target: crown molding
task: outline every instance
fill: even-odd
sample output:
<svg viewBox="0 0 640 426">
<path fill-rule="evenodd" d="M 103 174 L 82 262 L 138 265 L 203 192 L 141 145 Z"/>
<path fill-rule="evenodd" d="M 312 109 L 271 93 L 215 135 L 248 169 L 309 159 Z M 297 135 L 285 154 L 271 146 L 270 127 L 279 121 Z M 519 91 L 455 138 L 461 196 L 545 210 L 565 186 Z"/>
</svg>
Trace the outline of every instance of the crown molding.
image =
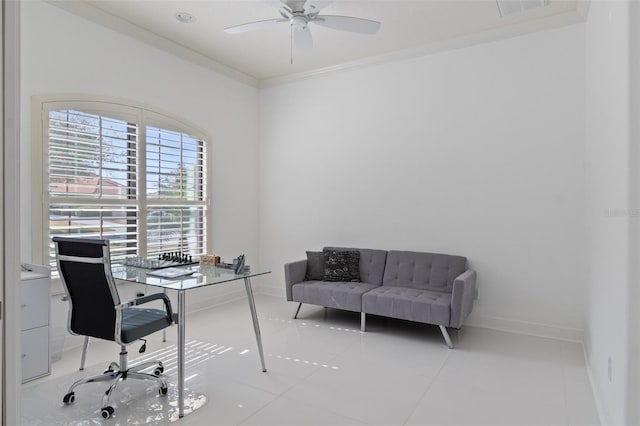
<svg viewBox="0 0 640 426">
<path fill-rule="evenodd" d="M 588 11 L 589 0 L 577 0 L 576 9 L 564 13 L 547 16 L 536 19 L 498 28 L 494 28 L 455 38 L 444 40 L 413 48 L 401 50 L 382 55 L 362 59 L 337 65 L 304 72 L 259 80 L 259 88 L 267 88 L 319 77 L 339 72 L 349 71 L 382 64 L 417 58 L 440 52 L 468 47 L 480 44 L 519 36 L 532 33 L 584 22 Z"/>
<path fill-rule="evenodd" d="M 128 21 L 105 12 L 84 1 L 72 0 L 43 0 L 46 2 L 81 17 L 113 30 L 127 35 L 186 60 L 253 87 L 262 89 L 320 77 L 325 75 L 421 57 L 440 52 L 468 47 L 480 44 L 574 24 L 586 21 L 590 0 L 576 0 L 576 9 L 556 14 L 497 28 L 493 28 L 460 37 L 444 40 L 413 48 L 393 52 L 308 71 L 263 79 L 258 79 L 214 60 L 187 47 L 167 39 L 147 30 L 143 29 Z"/>
<path fill-rule="evenodd" d="M 218 62 L 187 47 L 160 36 L 150 31 L 139 27 L 128 21 L 110 14 L 83 1 L 73 0 L 44 0 L 45 2 L 60 8 L 70 13 L 92 21 L 109 29 L 125 34 L 159 49 L 170 53 L 183 59 L 212 70 L 218 73 L 253 87 L 259 87 L 259 81 L 255 78 L 240 71 Z"/>
</svg>

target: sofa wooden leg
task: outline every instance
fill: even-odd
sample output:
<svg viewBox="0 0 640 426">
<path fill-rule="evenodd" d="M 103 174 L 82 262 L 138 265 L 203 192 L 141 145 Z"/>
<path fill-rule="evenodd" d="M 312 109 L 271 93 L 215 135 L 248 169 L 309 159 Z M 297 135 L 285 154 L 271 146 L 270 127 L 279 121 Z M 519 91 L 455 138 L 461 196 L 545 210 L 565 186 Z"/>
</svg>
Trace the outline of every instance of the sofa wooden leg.
<svg viewBox="0 0 640 426">
<path fill-rule="evenodd" d="M 445 326 L 439 325 L 442 334 L 446 342 L 449 349 L 453 349 L 453 344 L 450 337 L 448 332 Z"/>
<path fill-rule="evenodd" d="M 366 313 L 362 312 L 361 313 L 361 332 L 365 332 L 366 326 Z"/>
<path fill-rule="evenodd" d="M 302 302 L 300 302 L 296 311 L 294 315 L 293 319 L 297 319 L 297 316 L 301 308 L 302 304 Z"/>
</svg>

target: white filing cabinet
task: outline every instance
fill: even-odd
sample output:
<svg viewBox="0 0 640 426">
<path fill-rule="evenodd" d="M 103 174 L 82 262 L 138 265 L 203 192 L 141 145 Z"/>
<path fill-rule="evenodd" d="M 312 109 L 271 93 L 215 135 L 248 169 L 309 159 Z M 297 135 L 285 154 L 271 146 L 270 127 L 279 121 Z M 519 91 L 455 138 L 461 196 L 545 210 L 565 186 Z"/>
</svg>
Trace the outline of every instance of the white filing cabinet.
<svg viewBox="0 0 640 426">
<path fill-rule="evenodd" d="M 49 268 L 45 266 L 27 264 L 23 265 L 30 270 L 21 272 L 21 329 L 22 351 L 21 355 L 22 361 L 22 383 L 50 374 L 50 348 L 49 331 L 51 286 L 50 272 Z"/>
</svg>

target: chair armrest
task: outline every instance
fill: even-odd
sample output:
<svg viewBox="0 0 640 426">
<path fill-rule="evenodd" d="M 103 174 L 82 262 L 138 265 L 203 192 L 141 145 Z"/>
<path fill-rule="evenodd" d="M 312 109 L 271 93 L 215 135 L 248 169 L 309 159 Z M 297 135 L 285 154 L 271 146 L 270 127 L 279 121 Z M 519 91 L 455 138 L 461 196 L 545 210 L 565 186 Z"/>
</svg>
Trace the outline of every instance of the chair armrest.
<svg viewBox="0 0 640 426">
<path fill-rule="evenodd" d="M 454 279 L 451 303 L 451 312 L 450 327 L 456 328 L 460 328 L 464 320 L 472 310 L 473 304 L 475 298 L 476 278 L 476 272 L 472 270 L 467 270 Z"/>
<path fill-rule="evenodd" d="M 286 292 L 286 296 L 288 301 L 292 301 L 292 286 L 297 283 L 303 282 L 305 278 L 307 264 L 307 260 L 306 259 L 302 260 L 292 262 L 285 263 L 284 268 L 285 276 Z"/>
<path fill-rule="evenodd" d="M 156 293 L 144 296 L 119 304 L 115 307 L 118 311 L 128 307 L 141 305 L 157 300 L 162 300 L 164 304 L 165 310 L 167 314 L 167 318 L 172 322 L 176 322 L 174 316 L 172 309 L 171 302 L 169 298 L 166 294 L 162 293 Z"/>
</svg>

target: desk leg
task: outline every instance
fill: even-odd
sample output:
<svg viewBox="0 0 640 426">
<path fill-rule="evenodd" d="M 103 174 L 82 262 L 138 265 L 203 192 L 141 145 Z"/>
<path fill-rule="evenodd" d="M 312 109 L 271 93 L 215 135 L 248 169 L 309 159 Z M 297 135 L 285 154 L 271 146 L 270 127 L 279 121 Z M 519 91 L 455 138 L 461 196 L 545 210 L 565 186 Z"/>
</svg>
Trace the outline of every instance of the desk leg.
<svg viewBox="0 0 640 426">
<path fill-rule="evenodd" d="M 165 327 L 162 331 L 162 342 L 166 342 L 166 329 Z M 164 288 L 163 291 L 166 296 L 167 293 L 167 288 Z"/>
<path fill-rule="evenodd" d="M 179 289 L 178 294 L 178 361 L 178 411 L 179 417 L 184 417 L 184 386 L 185 344 L 185 291 Z"/>
<path fill-rule="evenodd" d="M 254 300 L 251 283 L 249 278 L 244 278 L 245 285 L 250 308 L 252 316 L 257 343 L 263 372 L 267 371 L 265 364 L 262 345 L 261 336 Z"/>
</svg>

